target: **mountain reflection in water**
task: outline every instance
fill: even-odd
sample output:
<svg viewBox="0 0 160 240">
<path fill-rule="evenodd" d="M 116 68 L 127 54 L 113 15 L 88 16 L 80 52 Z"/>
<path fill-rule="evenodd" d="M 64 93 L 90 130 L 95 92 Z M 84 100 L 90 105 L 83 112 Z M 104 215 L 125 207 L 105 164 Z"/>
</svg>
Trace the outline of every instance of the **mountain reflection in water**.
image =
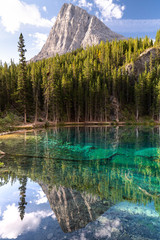
<svg viewBox="0 0 160 240">
<path fill-rule="evenodd" d="M 46 185 L 42 185 L 40 184 L 49 201 L 51 207 L 56 216 L 59 223 L 62 229 L 65 233 L 70 232 L 77 230 L 86 226 L 89 222 L 94 221 L 106 211 L 108 210 L 111 205 L 111 203 L 106 201 L 107 200 L 102 201 L 99 197 L 90 195 L 89 194 L 81 193 L 75 190 L 70 189 L 63 187 L 59 187 L 57 190 L 56 186 L 49 190 L 48 186 Z"/>
</svg>

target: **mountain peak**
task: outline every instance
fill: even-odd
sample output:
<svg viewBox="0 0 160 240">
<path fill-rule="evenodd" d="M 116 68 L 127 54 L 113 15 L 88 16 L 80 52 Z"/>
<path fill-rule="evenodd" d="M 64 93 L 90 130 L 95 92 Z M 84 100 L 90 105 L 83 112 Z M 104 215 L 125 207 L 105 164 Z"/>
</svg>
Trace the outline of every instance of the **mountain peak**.
<svg viewBox="0 0 160 240">
<path fill-rule="evenodd" d="M 36 61 L 41 60 L 44 58 L 48 58 L 54 56 L 58 53 L 60 55 L 77 49 L 81 47 L 86 48 L 88 44 L 90 46 L 99 44 L 101 41 L 105 41 L 107 40 L 111 41 L 116 38 L 118 39 L 116 40 L 125 39 L 124 37 L 118 34 L 113 32 L 102 22 L 98 18 L 87 13 L 87 11 L 79 7 L 72 4 L 64 3 L 58 15 L 55 23 L 51 30 L 47 40 L 39 54 L 30 61 Z"/>
</svg>

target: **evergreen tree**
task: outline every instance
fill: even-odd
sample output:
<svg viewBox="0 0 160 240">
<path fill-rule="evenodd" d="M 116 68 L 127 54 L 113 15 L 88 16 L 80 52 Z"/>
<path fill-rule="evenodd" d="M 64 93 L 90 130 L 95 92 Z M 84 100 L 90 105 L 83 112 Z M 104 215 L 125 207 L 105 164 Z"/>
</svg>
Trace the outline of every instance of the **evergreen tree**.
<svg viewBox="0 0 160 240">
<path fill-rule="evenodd" d="M 23 106 L 24 118 L 24 123 L 26 123 L 27 119 L 27 82 L 26 84 L 27 78 L 27 70 L 26 63 L 25 52 L 26 52 L 24 40 L 23 34 L 21 32 L 19 39 L 18 45 L 19 57 L 18 75 L 18 87 L 17 89 L 19 101 L 22 105 Z"/>
</svg>

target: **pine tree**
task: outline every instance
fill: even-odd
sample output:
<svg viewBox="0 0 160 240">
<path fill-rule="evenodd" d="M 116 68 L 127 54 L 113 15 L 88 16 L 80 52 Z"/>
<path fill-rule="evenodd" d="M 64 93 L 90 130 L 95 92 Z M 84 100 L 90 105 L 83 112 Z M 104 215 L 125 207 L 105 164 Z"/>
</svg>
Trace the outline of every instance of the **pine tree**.
<svg viewBox="0 0 160 240">
<path fill-rule="evenodd" d="M 26 61 L 25 54 L 26 50 L 25 47 L 24 38 L 21 32 L 19 39 L 18 45 L 19 59 L 18 76 L 18 86 L 17 91 L 18 89 L 18 94 L 19 100 L 23 107 L 24 115 L 24 123 L 26 123 L 27 119 L 27 83 L 26 85 L 27 74 Z"/>
</svg>

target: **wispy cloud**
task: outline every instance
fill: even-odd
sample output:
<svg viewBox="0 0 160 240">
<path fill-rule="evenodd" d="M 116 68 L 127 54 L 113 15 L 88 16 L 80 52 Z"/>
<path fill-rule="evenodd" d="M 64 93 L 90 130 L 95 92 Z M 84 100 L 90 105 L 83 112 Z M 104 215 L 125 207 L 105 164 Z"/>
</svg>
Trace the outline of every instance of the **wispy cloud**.
<svg viewBox="0 0 160 240">
<path fill-rule="evenodd" d="M 47 10 L 46 6 L 42 6 L 44 7 L 42 8 L 44 12 L 47 12 Z"/>
<path fill-rule="evenodd" d="M 57 17 L 55 15 L 51 20 L 51 21 L 52 27 L 55 22 Z"/>
<path fill-rule="evenodd" d="M 32 44 L 33 45 L 35 49 L 40 50 L 41 50 L 41 49 L 45 43 L 47 39 L 48 35 L 48 34 L 37 32 L 36 32 L 32 34 L 29 34 L 29 38 L 30 37 L 33 39 Z M 56 17 L 53 17 L 51 20 L 52 26 L 53 26 L 56 20 Z"/>
<path fill-rule="evenodd" d="M 160 30 L 160 19 L 136 19 L 119 19 L 121 20 L 117 20 L 105 21 L 106 25 L 108 26 L 115 31 L 117 31 L 123 33 L 137 33 L 152 32 L 156 32 L 159 28 Z"/>
<path fill-rule="evenodd" d="M 47 203 L 47 201 L 48 201 L 46 196 L 42 190 L 42 189 L 38 191 L 37 198 L 39 198 L 35 201 L 37 205 L 44 204 L 42 203 Z"/>
<path fill-rule="evenodd" d="M 38 50 L 40 50 L 43 46 L 45 43 L 47 39 L 47 36 L 49 35 L 37 32 L 33 34 L 28 34 L 30 35 L 28 36 L 33 38 L 33 42 L 32 45 Z"/>
<path fill-rule="evenodd" d="M 6 28 L 4 29 L 8 32 L 14 33 L 19 30 L 21 25 L 24 24 L 26 25 L 27 24 L 38 27 L 45 27 L 49 28 L 52 27 L 54 21 L 46 19 L 42 17 L 38 7 L 34 4 L 28 4 L 20 0 L 0 0 L 0 14 L 1 24 Z"/>
</svg>

